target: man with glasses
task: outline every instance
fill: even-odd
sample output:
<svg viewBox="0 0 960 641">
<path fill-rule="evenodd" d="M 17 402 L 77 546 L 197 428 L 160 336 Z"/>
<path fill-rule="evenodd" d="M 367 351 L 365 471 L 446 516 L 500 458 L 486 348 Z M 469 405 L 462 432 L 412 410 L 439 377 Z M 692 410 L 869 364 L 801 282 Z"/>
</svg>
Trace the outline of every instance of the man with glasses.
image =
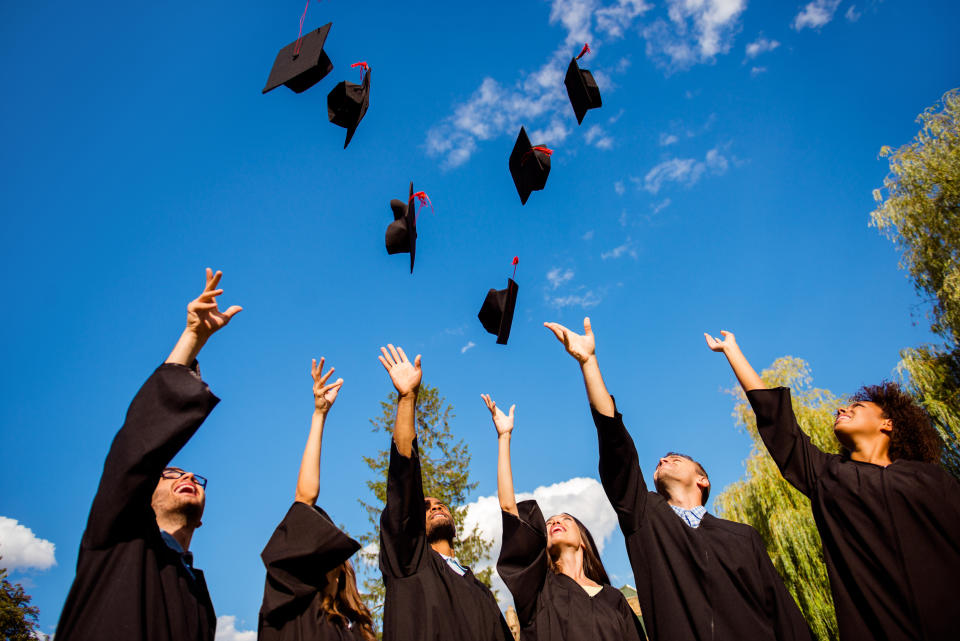
<svg viewBox="0 0 960 641">
<path fill-rule="evenodd" d="M 207 269 L 204 293 L 188 304 L 187 325 L 166 362 L 144 383 L 128 409 L 125 422 L 111 445 L 80 547 L 76 576 L 64 606 L 55 636 L 60 641 L 119 639 L 126 641 L 213 641 L 217 621 L 202 572 L 194 567 L 189 547 L 195 529 L 201 525 L 207 479 L 169 464 L 219 401 L 201 379 L 195 358 L 209 337 L 224 326 L 242 309 L 235 305 L 220 313 L 216 299 L 223 291 L 216 288 L 223 274 Z"/>
</svg>

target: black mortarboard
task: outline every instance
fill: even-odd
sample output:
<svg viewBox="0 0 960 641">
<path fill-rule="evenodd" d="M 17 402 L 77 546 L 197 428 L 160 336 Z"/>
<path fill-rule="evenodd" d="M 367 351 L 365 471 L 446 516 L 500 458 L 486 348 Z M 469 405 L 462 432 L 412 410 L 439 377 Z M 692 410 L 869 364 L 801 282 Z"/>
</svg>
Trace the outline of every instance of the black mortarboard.
<svg viewBox="0 0 960 641">
<path fill-rule="evenodd" d="M 585 113 L 590 109 L 602 107 L 599 89 L 591 72 L 585 69 L 580 69 L 577 60 L 579 56 L 572 59 L 568 68 L 564 81 L 570 101 L 573 107 L 578 123 L 582 123 Z M 581 55 L 590 49 L 586 45 Z"/>
<path fill-rule="evenodd" d="M 508 284 L 507 288 L 499 290 L 491 288 L 487 294 L 478 316 L 486 331 L 497 336 L 497 344 L 507 344 L 512 324 L 518 291 L 518 285 L 512 278 L 508 278 Z"/>
<path fill-rule="evenodd" d="M 328 23 L 289 44 L 279 51 L 275 60 L 266 85 L 261 93 L 267 93 L 282 84 L 298 94 L 305 91 L 321 80 L 334 68 L 323 47 L 332 23 Z"/>
<path fill-rule="evenodd" d="M 370 72 L 368 68 L 360 85 L 346 81 L 340 82 L 328 95 L 328 117 L 330 122 L 347 129 L 346 137 L 344 145 L 344 150 L 351 140 L 360 122 L 367 111 L 369 104 L 370 82 Z"/>
<path fill-rule="evenodd" d="M 531 192 L 543 189 L 550 171 L 550 156 L 552 151 L 543 146 L 532 147 L 525 130 L 522 126 L 509 160 L 509 168 L 522 203 L 525 204 Z"/>
<path fill-rule="evenodd" d="M 387 227 L 385 235 L 385 242 L 388 255 L 410 252 L 410 272 L 413 272 L 414 265 L 417 233 L 416 228 L 416 209 L 413 186 L 411 181 L 408 202 L 404 202 L 396 199 L 391 200 L 390 204 L 395 220 Z"/>
</svg>

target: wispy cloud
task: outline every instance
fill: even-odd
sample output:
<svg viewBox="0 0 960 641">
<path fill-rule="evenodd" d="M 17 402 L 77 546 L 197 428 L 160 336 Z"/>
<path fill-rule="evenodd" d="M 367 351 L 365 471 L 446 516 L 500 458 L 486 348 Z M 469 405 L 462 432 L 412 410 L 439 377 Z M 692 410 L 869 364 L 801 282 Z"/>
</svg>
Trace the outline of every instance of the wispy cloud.
<svg viewBox="0 0 960 641">
<path fill-rule="evenodd" d="M 767 71 L 767 68 L 762 66 L 753 66 L 750 72 L 751 76 L 755 77 L 764 73 Z"/>
<path fill-rule="evenodd" d="M 679 140 L 678 136 L 671 134 L 665 133 L 661 133 L 659 139 L 659 146 L 668 146 L 674 144 Z"/>
<path fill-rule="evenodd" d="M 651 215 L 655 215 L 657 214 L 669 206 L 672 202 L 670 198 L 665 198 L 664 200 L 651 204 Z"/>
<path fill-rule="evenodd" d="M 565 283 L 573 279 L 575 273 L 570 269 L 563 269 L 559 267 L 555 267 L 547 272 L 546 277 L 551 286 L 552 289 L 556 289 Z"/>
<path fill-rule="evenodd" d="M 3 558 L 2 565 L 10 570 L 31 568 L 45 570 L 56 565 L 55 554 L 55 545 L 50 541 L 37 537 L 31 529 L 19 524 L 17 520 L 0 516 L 0 554 Z"/>
<path fill-rule="evenodd" d="M 637 253 L 630 238 L 628 238 L 624 243 L 610 250 L 601 253 L 601 260 L 617 259 L 625 255 L 629 256 L 635 259 L 637 258 Z"/>
<path fill-rule="evenodd" d="M 712 62 L 717 55 L 727 53 L 739 28 L 739 19 L 746 7 L 746 0 L 667 0 L 668 20 L 658 19 L 644 29 L 643 34 L 647 41 L 646 52 L 649 57 L 669 72 L 684 70 L 698 63 Z"/>
<path fill-rule="evenodd" d="M 611 149 L 613 146 L 613 138 L 607 135 L 600 125 L 593 125 L 585 132 L 584 137 L 587 144 L 591 144 L 600 149 L 607 150 Z"/>
<path fill-rule="evenodd" d="M 803 7 L 795 17 L 792 24 L 792 28 L 799 31 L 805 28 L 811 28 L 818 29 L 832 21 L 835 13 L 840 3 L 840 0 L 814 0 Z"/>
<path fill-rule="evenodd" d="M 561 309 L 568 307 L 580 307 L 587 309 L 597 306 L 602 300 L 602 296 L 594 290 L 587 290 L 561 296 L 548 297 L 548 303 L 552 306 Z"/>
<path fill-rule="evenodd" d="M 725 173 L 730 165 L 727 158 L 721 154 L 718 148 L 713 148 L 706 153 L 703 162 L 692 158 L 672 158 L 664 161 L 653 167 L 644 177 L 642 182 L 638 179 L 634 179 L 638 184 L 642 184 L 642 188 L 652 194 L 657 194 L 665 183 L 675 182 L 688 187 L 696 184 L 707 171 L 717 175 Z"/>
<path fill-rule="evenodd" d="M 473 341 L 468 341 L 468 343 L 461 348 L 461 354 L 465 353 L 476 345 Z"/>
<path fill-rule="evenodd" d="M 745 52 L 748 59 L 753 59 L 763 53 L 769 52 L 774 50 L 780 46 L 779 42 L 775 40 L 769 40 L 761 35 L 754 42 L 750 43 L 746 46 Z"/>
<path fill-rule="evenodd" d="M 587 241 L 591 240 L 594 236 L 594 230 L 589 230 L 582 236 L 582 240 Z"/>
<path fill-rule="evenodd" d="M 856 11 L 856 5 L 851 5 L 845 13 L 845 18 L 850 22 L 855 22 L 859 20 L 863 13 Z"/>
<path fill-rule="evenodd" d="M 254 630 L 245 631 L 236 629 L 236 617 L 232 615 L 217 616 L 215 637 L 215 641 L 256 641 L 258 633 Z"/>
<path fill-rule="evenodd" d="M 614 183 L 614 189 L 616 194 L 622 196 L 625 192 L 625 186 L 622 180 L 619 180 Z"/>
</svg>

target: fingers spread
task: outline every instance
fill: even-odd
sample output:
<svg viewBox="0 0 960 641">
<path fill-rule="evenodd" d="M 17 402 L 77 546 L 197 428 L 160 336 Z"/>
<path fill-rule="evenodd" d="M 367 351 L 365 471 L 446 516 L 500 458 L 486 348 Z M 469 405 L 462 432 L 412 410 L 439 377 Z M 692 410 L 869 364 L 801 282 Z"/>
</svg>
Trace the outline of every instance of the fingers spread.
<svg viewBox="0 0 960 641">
<path fill-rule="evenodd" d="M 414 366 L 418 369 L 420 369 L 421 365 L 421 355 L 419 354 L 415 357 Z"/>
<path fill-rule="evenodd" d="M 242 306 L 233 305 L 223 312 L 223 315 L 227 317 L 228 320 L 232 318 L 235 315 L 243 310 Z"/>
<path fill-rule="evenodd" d="M 205 289 L 209 290 L 216 289 L 218 284 L 222 277 L 222 272 L 219 270 L 210 277 L 210 269 L 207 270 L 208 275 L 208 279 L 207 284 Z"/>
<path fill-rule="evenodd" d="M 388 361 L 384 356 L 378 356 L 378 359 L 384 367 L 388 372 L 391 370 L 391 365 Z"/>
<path fill-rule="evenodd" d="M 509 418 L 513 419 L 516 405 L 514 404 L 510 406 L 509 413 Z"/>
<path fill-rule="evenodd" d="M 335 370 L 332 366 L 327 372 L 320 377 L 319 382 L 321 385 L 325 385 L 327 381 Z"/>
<path fill-rule="evenodd" d="M 394 362 L 397 363 L 402 362 L 395 348 L 392 344 L 388 344 L 387 348 L 388 347 L 392 356 Z"/>
<path fill-rule="evenodd" d="M 408 362 L 408 359 L 405 353 L 402 348 L 398 346 L 397 349 L 398 352 L 402 362 Z"/>
<path fill-rule="evenodd" d="M 395 364 L 394 357 L 389 353 L 385 347 L 381 347 L 382 357 L 378 357 L 384 363 L 385 367 L 389 370 L 391 366 Z"/>
</svg>

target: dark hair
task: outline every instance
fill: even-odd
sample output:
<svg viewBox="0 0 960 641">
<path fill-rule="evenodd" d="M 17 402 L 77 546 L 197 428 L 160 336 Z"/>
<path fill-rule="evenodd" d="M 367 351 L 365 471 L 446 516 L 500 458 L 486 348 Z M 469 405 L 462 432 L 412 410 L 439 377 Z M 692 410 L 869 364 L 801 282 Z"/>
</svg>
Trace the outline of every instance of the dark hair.
<svg viewBox="0 0 960 641">
<path fill-rule="evenodd" d="M 900 459 L 936 463 L 940 461 L 942 449 L 942 441 L 925 410 L 895 382 L 884 381 L 877 385 L 865 385 L 850 398 L 852 402 L 872 402 L 881 409 L 883 417 L 891 420 L 893 424 L 888 454 L 891 461 Z"/>
<path fill-rule="evenodd" d="M 665 454 L 664 457 L 677 456 L 688 460 L 694 463 L 698 473 L 709 480 L 709 477 L 702 464 L 688 455 L 681 453 L 672 451 Z M 701 504 L 704 505 L 707 503 L 710 492 L 710 485 L 707 486 L 701 490 Z"/>
<path fill-rule="evenodd" d="M 600 558 L 598 549 L 592 536 L 587 528 L 577 518 L 570 514 L 564 513 L 571 517 L 577 525 L 581 539 L 584 543 L 583 548 L 583 571 L 586 576 L 595 582 L 601 585 L 610 585 L 610 581 L 606 571 Z M 548 554 L 549 558 L 549 567 L 555 573 L 560 573 L 560 569 L 553 557 Z"/>
<path fill-rule="evenodd" d="M 321 601 L 320 608 L 330 623 L 346 628 L 352 624 L 353 628 L 357 630 L 363 638 L 369 641 L 376 641 L 377 637 L 373 631 L 373 621 L 371 612 L 363 602 L 356 584 L 356 576 L 351 563 L 348 559 L 342 565 L 343 571 L 339 574 L 336 596 L 325 595 Z"/>
</svg>

